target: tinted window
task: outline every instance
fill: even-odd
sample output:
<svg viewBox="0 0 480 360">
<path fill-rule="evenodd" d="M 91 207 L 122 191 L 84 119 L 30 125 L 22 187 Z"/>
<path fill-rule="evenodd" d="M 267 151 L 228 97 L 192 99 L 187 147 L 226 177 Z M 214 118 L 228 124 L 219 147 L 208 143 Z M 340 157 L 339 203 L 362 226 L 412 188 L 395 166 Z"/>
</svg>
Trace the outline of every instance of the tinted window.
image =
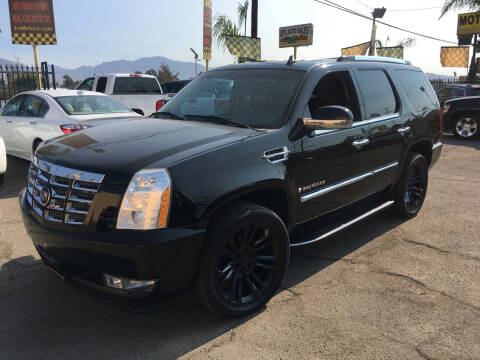
<svg viewBox="0 0 480 360">
<path fill-rule="evenodd" d="M 360 89 L 364 103 L 365 109 L 365 118 L 369 119 L 389 114 L 395 113 L 397 106 L 396 99 L 390 82 L 384 71 L 380 70 L 358 70 L 357 74 Z"/>
<path fill-rule="evenodd" d="M 148 93 L 152 94 L 160 94 L 161 90 L 159 85 L 156 79 L 147 77 L 142 77 L 132 76 L 130 77 L 117 77 L 115 80 L 113 94 L 144 94 Z"/>
<path fill-rule="evenodd" d="M 97 82 L 96 89 L 97 92 L 105 93 L 107 82 L 107 78 L 105 77 L 100 77 Z"/>
<path fill-rule="evenodd" d="M 26 96 L 17 96 L 8 103 L 4 108 L 3 112 L 3 116 L 18 116 L 19 109 L 22 102 L 25 97 Z"/>
<path fill-rule="evenodd" d="M 56 100 L 68 115 L 89 115 L 94 114 L 117 113 L 129 113 L 131 110 L 113 98 L 106 96 L 65 96 L 63 97 L 57 97 Z"/>
<path fill-rule="evenodd" d="M 77 87 L 77 90 L 81 90 L 92 91 L 94 82 L 94 78 L 89 78 L 85 80 Z"/>
<path fill-rule="evenodd" d="M 43 99 L 36 96 L 28 95 L 25 100 L 19 112 L 19 116 L 26 117 L 43 117 L 48 110 L 48 106 Z"/>
<path fill-rule="evenodd" d="M 438 101 L 430 82 L 422 72 L 410 70 L 396 70 L 400 83 L 413 107 L 416 112 L 422 112 L 438 108 Z M 455 90 L 461 90 L 460 88 Z"/>
<path fill-rule="evenodd" d="M 471 90 L 472 96 L 480 96 L 480 89 L 477 88 L 474 88 Z"/>
<path fill-rule="evenodd" d="M 166 104 L 160 113 L 152 115 L 160 118 L 162 111 L 174 114 L 181 118 L 185 117 L 188 121 L 198 121 L 224 123 L 218 117 L 228 119 L 237 123 L 257 128 L 279 128 L 283 123 L 289 105 L 295 96 L 295 92 L 306 72 L 293 70 L 255 69 L 246 70 L 227 70 L 209 71 L 192 82 Z"/>
</svg>

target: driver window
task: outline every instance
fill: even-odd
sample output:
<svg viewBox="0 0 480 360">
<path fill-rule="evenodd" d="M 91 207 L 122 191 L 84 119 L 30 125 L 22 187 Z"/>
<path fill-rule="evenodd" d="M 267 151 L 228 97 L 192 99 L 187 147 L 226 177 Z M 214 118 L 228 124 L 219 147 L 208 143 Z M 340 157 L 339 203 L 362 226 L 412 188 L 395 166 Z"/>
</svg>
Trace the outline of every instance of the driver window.
<svg viewBox="0 0 480 360">
<path fill-rule="evenodd" d="M 317 108 L 321 107 L 334 105 L 346 107 L 352 111 L 355 121 L 361 121 L 361 118 L 358 101 L 352 80 L 347 70 L 325 74 L 318 82 L 309 100 L 306 110 L 306 117 L 313 117 Z"/>
</svg>

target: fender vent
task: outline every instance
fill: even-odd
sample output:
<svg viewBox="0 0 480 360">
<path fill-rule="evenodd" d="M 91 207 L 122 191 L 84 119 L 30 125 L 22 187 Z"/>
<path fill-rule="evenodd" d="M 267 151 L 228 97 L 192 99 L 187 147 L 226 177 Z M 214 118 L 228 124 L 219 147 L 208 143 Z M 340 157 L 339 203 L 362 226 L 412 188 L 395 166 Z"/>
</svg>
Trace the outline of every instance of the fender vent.
<svg viewBox="0 0 480 360">
<path fill-rule="evenodd" d="M 288 159 L 289 150 L 286 146 L 282 146 L 284 147 L 281 147 L 270 150 L 264 152 L 263 158 L 273 164 L 285 161 Z"/>
</svg>

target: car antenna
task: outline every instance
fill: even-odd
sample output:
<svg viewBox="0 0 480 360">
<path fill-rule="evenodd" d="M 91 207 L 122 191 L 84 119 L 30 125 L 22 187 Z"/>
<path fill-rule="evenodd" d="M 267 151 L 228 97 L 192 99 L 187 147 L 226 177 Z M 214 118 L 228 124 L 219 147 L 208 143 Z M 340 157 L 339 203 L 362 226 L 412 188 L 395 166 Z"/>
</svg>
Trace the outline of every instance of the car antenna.
<svg viewBox="0 0 480 360">
<path fill-rule="evenodd" d="M 293 65 L 295 62 L 292 55 L 291 55 L 288 60 L 287 63 L 287 65 Z"/>
</svg>

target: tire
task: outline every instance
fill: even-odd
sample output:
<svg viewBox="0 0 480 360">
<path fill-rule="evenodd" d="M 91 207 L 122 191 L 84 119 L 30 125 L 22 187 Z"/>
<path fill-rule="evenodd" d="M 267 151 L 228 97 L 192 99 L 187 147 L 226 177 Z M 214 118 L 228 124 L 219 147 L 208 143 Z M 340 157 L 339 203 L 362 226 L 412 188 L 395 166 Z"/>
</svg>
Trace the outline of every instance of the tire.
<svg viewBox="0 0 480 360">
<path fill-rule="evenodd" d="M 474 138 L 478 136 L 480 132 L 479 126 L 480 122 L 477 116 L 472 114 L 462 114 L 455 118 L 452 123 L 452 131 L 455 136 L 462 139 L 470 139 Z"/>
<path fill-rule="evenodd" d="M 415 217 L 421 209 L 426 195 L 428 184 L 428 166 L 425 157 L 418 153 L 409 153 L 405 162 L 401 177 L 398 182 L 393 192 L 393 199 L 395 202 L 393 209 L 396 214 L 401 217 L 407 219 Z"/>
<path fill-rule="evenodd" d="M 5 176 L 5 174 L 0 174 L 0 186 L 3 184 Z"/>
<path fill-rule="evenodd" d="M 36 151 L 39 146 L 43 141 L 43 140 L 38 139 L 36 140 L 35 140 L 32 146 L 32 159 L 33 157 L 34 156 Z"/>
<path fill-rule="evenodd" d="M 195 287 L 195 294 L 199 302 L 211 311 L 217 314 L 229 317 L 241 317 L 255 312 L 264 306 L 272 297 L 283 279 L 288 267 L 290 251 L 289 237 L 286 227 L 277 214 L 265 207 L 245 202 L 237 202 L 227 209 L 215 222 L 209 232 L 209 236 L 201 257 L 198 275 Z"/>
</svg>

